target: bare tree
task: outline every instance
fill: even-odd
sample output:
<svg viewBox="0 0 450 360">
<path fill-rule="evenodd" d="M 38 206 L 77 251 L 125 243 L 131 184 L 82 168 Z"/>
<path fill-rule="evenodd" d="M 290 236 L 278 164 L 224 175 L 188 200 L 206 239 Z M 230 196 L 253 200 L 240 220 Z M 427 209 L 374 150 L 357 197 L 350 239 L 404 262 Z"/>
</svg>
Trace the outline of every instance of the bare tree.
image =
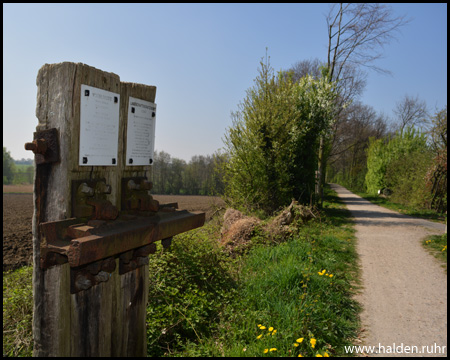
<svg viewBox="0 0 450 360">
<path fill-rule="evenodd" d="M 328 49 L 327 64 L 330 81 L 341 80 L 345 73 L 345 69 L 349 67 L 358 68 L 363 67 L 383 73 L 389 73 L 389 71 L 380 68 L 373 63 L 382 56 L 384 46 L 389 44 L 401 27 L 409 22 L 404 16 L 394 17 L 391 8 L 386 5 L 373 3 L 353 3 L 347 4 L 341 3 L 332 5 L 329 13 L 326 18 L 328 29 Z M 321 203 L 323 199 L 323 191 L 324 171 L 326 163 L 325 140 L 323 135 L 320 140 L 318 169 L 319 175 L 319 196 Z"/>
<path fill-rule="evenodd" d="M 361 173 L 365 172 L 367 156 L 366 152 L 369 142 L 369 138 L 373 137 L 377 139 L 383 137 L 386 133 L 386 121 L 382 115 L 378 115 L 372 107 L 363 104 L 359 102 L 354 102 L 343 111 L 340 125 L 334 133 L 334 139 L 332 143 L 332 149 L 328 159 L 328 164 L 330 167 L 330 172 L 335 175 L 340 173 L 341 179 L 347 183 L 350 187 L 362 189 L 364 178 Z"/>
<path fill-rule="evenodd" d="M 391 8 L 384 4 L 372 3 L 353 3 L 345 4 L 341 3 L 339 4 L 333 4 L 326 19 L 328 28 L 328 67 L 330 71 L 330 76 L 334 79 L 339 79 L 346 63 L 350 63 L 357 67 L 362 66 L 378 72 L 388 73 L 390 72 L 377 66 L 373 63 L 382 56 L 382 51 L 385 45 L 389 44 L 401 27 L 409 22 L 404 16 L 393 17 Z"/>
<path fill-rule="evenodd" d="M 428 124 L 428 114 L 427 107 L 425 101 L 421 100 L 416 96 L 415 98 L 408 95 L 405 95 L 396 105 L 393 111 L 397 118 L 397 122 L 394 130 L 399 130 L 402 134 L 405 127 L 410 126 L 416 126 L 423 127 Z"/>
<path fill-rule="evenodd" d="M 338 102 L 343 104 L 362 94 L 366 84 L 366 74 L 356 67 L 351 64 L 346 64 L 341 71 L 341 77 L 337 85 L 337 89 L 340 95 Z M 298 61 L 287 70 L 286 73 L 291 73 L 293 82 L 299 81 L 304 76 L 309 75 L 316 79 L 320 78 L 322 75 L 321 68 L 326 68 L 327 64 L 316 58 L 315 59 Z M 338 108 L 342 108 L 342 106 L 338 106 Z"/>
<path fill-rule="evenodd" d="M 320 67 L 326 65 L 317 58 L 314 59 L 304 60 L 296 62 L 288 71 L 292 73 L 292 80 L 295 82 L 299 81 L 302 78 L 307 75 L 309 75 L 316 79 L 321 78 L 321 74 Z"/>
</svg>

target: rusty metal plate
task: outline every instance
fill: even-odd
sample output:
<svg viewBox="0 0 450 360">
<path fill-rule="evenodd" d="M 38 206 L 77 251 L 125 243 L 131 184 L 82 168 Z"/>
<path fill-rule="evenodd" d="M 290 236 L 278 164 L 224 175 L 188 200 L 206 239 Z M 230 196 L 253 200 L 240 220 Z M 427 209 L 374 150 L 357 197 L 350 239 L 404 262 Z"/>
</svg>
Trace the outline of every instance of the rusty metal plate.
<svg viewBox="0 0 450 360">
<path fill-rule="evenodd" d="M 35 161 L 37 165 L 48 163 L 53 163 L 59 161 L 59 141 L 58 132 L 56 128 L 34 132 L 33 137 L 33 142 L 25 144 L 25 149 L 33 151 L 35 155 Z"/>
<path fill-rule="evenodd" d="M 123 216 L 114 221 L 109 221 L 98 227 L 94 227 L 81 224 L 75 219 L 71 219 L 40 224 L 40 229 L 45 240 L 41 245 L 41 253 L 48 257 L 48 253 L 53 252 L 66 256 L 71 267 L 77 267 L 130 251 L 155 242 L 159 240 L 166 239 L 183 232 L 202 226 L 205 221 L 205 213 L 192 213 L 184 210 L 169 212 L 159 212 L 154 216 L 136 216 L 130 220 Z M 46 258 L 41 261 L 41 266 L 45 268 L 47 263 Z M 70 239 L 70 236 L 82 236 L 78 238 Z"/>
</svg>

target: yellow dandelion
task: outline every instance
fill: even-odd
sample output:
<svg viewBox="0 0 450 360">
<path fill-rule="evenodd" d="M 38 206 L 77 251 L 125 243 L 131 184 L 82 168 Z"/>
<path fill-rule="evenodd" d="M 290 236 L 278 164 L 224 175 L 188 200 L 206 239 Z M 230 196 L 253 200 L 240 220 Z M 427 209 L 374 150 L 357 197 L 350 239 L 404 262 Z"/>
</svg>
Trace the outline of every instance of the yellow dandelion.
<svg viewBox="0 0 450 360">
<path fill-rule="evenodd" d="M 264 326 L 260 326 L 260 328 L 261 330 L 265 330 L 267 328 Z"/>
<path fill-rule="evenodd" d="M 262 324 L 260 324 L 256 325 L 260 328 L 261 328 Z"/>
<path fill-rule="evenodd" d="M 266 353 L 270 350 L 266 349 L 265 348 L 264 353 Z"/>
<path fill-rule="evenodd" d="M 329 274 L 330 279 L 332 276 L 333 278 L 333 274 Z"/>
<path fill-rule="evenodd" d="M 268 331 L 271 332 L 272 332 L 274 328 L 273 327 L 269 327 Z"/>
<path fill-rule="evenodd" d="M 300 353 L 298 356 L 299 357 L 303 357 Z"/>
<path fill-rule="evenodd" d="M 315 349 L 315 345 L 317 341 L 316 339 L 312 338 L 310 341 L 310 343 L 313 349 L 314 347 Z"/>
<path fill-rule="evenodd" d="M 317 354 L 316 357 L 324 357 L 320 354 Z"/>
<path fill-rule="evenodd" d="M 299 338 L 295 341 L 298 343 L 302 343 L 304 339 L 305 338 Z"/>
<path fill-rule="evenodd" d="M 274 352 L 272 351 L 277 351 L 277 349 L 276 348 L 272 348 L 268 351 Z"/>
<path fill-rule="evenodd" d="M 273 329 L 272 335 L 273 335 L 277 332 L 276 328 L 274 331 Z"/>
<path fill-rule="evenodd" d="M 262 335 L 261 333 L 258 337 L 257 335 L 257 339 L 259 339 L 263 336 Z"/>
<path fill-rule="evenodd" d="M 300 345 L 298 343 L 294 343 L 293 345 L 294 347 L 298 347 Z"/>
<path fill-rule="evenodd" d="M 329 355 L 326 351 L 324 354 L 324 357 L 329 357 Z"/>
</svg>

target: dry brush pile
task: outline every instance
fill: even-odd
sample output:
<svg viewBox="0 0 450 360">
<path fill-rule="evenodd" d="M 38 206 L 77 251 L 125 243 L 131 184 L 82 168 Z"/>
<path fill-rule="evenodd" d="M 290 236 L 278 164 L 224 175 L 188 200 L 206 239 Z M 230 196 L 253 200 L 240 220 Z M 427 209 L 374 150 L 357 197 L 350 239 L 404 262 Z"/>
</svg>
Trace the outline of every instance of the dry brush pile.
<svg viewBox="0 0 450 360">
<path fill-rule="evenodd" d="M 280 242 L 287 238 L 298 226 L 312 219 L 320 216 L 318 210 L 314 207 L 304 206 L 293 200 L 290 205 L 283 210 L 276 216 L 266 221 L 262 221 L 256 217 L 244 215 L 242 212 L 231 208 L 227 209 L 224 215 L 220 243 L 230 254 L 236 254 L 241 253 L 250 248 L 252 244 L 252 239 L 256 238 L 260 235 L 269 240 L 275 242 Z"/>
</svg>

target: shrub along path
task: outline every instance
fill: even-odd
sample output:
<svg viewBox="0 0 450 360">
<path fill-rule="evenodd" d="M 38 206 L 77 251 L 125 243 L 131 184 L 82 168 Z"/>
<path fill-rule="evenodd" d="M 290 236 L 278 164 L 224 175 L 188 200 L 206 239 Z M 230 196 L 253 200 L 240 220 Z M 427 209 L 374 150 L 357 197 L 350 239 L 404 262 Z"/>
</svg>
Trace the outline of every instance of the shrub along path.
<svg viewBox="0 0 450 360">
<path fill-rule="evenodd" d="M 364 307 L 361 315 L 362 327 L 366 329 L 363 345 L 379 347 L 379 344 L 385 347 L 385 351 L 389 351 L 388 347 L 399 346 L 417 346 L 420 352 L 425 345 L 425 354 L 385 354 L 382 349 L 378 349 L 375 354 L 368 356 L 443 356 L 443 354 L 427 354 L 435 344 L 441 347 L 445 346 L 445 354 L 447 354 L 447 277 L 437 260 L 422 247 L 421 240 L 428 235 L 445 233 L 445 225 L 414 218 L 377 206 L 336 184 L 331 184 L 331 188 L 336 191 L 354 217 L 357 240 L 357 246 L 362 272 L 362 290 L 357 299 Z"/>
</svg>

